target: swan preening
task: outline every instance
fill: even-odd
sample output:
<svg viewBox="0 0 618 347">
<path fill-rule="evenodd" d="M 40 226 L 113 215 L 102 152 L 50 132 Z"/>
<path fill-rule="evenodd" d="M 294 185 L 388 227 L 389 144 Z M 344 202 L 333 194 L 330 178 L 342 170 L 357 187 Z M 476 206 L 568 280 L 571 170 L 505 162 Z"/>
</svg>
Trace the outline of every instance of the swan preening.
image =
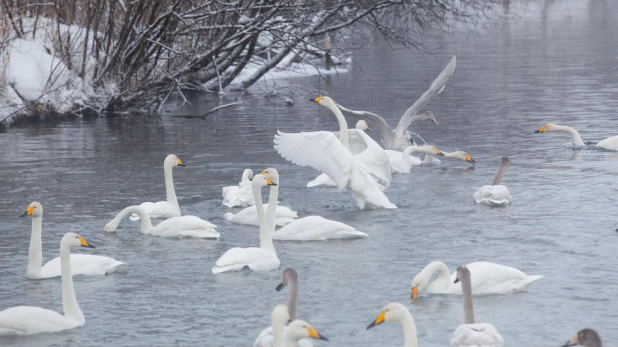
<svg viewBox="0 0 618 347">
<path fill-rule="evenodd" d="M 409 310 L 401 304 L 396 302 L 392 302 L 387 304 L 373 322 L 366 327 L 368 329 L 386 322 L 399 322 L 402 326 L 404 334 L 404 347 L 418 347 L 417 332 L 415 322 Z"/>
<path fill-rule="evenodd" d="M 426 145 L 420 146 L 412 145 L 405 148 L 403 152 L 388 150 L 385 151 L 389 157 L 392 173 L 410 173 L 411 166 L 416 166 L 424 163 L 419 158 L 411 156 L 411 153 L 424 153 L 428 156 L 436 156 L 434 155 L 442 156 L 445 154 L 436 147 L 431 145 Z"/>
<path fill-rule="evenodd" d="M 592 329 L 582 329 L 568 342 L 561 347 L 566 347 L 575 346 L 579 345 L 587 347 L 602 347 L 602 343 L 600 337 L 596 331 Z"/>
<path fill-rule="evenodd" d="M 538 275 L 527 275 L 521 271 L 515 268 L 489 262 L 474 262 L 467 265 L 472 277 L 472 294 L 476 295 L 493 294 L 506 294 L 524 291 L 535 281 L 543 277 Z M 433 261 L 414 277 L 411 286 L 411 294 L 412 298 L 417 298 L 422 290 L 426 289 L 428 293 L 435 294 L 453 294 L 462 295 L 462 286 L 453 284 L 457 275 L 456 271 L 451 274 L 447 266 L 443 262 L 437 261 Z M 439 274 L 433 282 L 429 283 L 430 279 L 435 272 Z"/>
<path fill-rule="evenodd" d="M 463 295 L 464 313 L 464 324 L 461 325 L 452 333 L 450 341 L 450 347 L 502 347 L 504 343 L 504 339 L 494 326 L 489 323 L 475 323 L 473 304 L 470 270 L 465 266 L 458 266 L 454 283 L 461 282 Z"/>
<path fill-rule="evenodd" d="M 233 223 L 239 224 L 254 225 L 259 226 L 258 216 L 256 206 L 249 206 L 235 214 L 228 212 L 223 215 L 224 219 Z M 297 212 L 290 209 L 289 207 L 277 205 L 276 212 L 276 217 L 275 224 L 278 226 L 284 226 L 294 221 L 298 217 Z M 269 204 L 268 203 L 263 206 L 267 209 Z"/>
<path fill-rule="evenodd" d="M 169 154 L 164 161 L 164 174 L 166 193 L 166 201 L 150 202 L 145 202 L 139 205 L 142 208 L 146 211 L 151 218 L 160 219 L 164 219 L 181 216 L 181 213 L 175 192 L 172 174 L 172 168 L 176 166 L 185 166 L 181 160 L 175 154 Z M 134 214 L 129 218 L 132 220 L 139 220 L 139 215 Z"/>
<path fill-rule="evenodd" d="M 228 186 L 222 188 L 223 205 L 230 207 L 234 207 L 238 206 L 243 207 L 254 205 L 255 203 L 251 186 L 251 180 L 253 177 L 253 171 L 250 169 L 245 169 L 242 176 L 241 180 L 237 186 Z"/>
<path fill-rule="evenodd" d="M 579 133 L 573 128 L 569 126 L 558 125 L 552 123 L 548 123 L 537 130 L 535 133 L 554 132 L 566 132 L 571 134 L 574 146 L 583 146 L 587 145 L 583 141 Z M 618 135 L 616 135 L 605 139 L 595 144 L 595 146 L 606 149 L 611 150 L 618 150 Z"/>
<path fill-rule="evenodd" d="M 349 130 L 343 115 L 332 99 L 325 97 L 318 97 L 312 100 L 330 109 L 337 119 L 340 127 L 340 135 L 338 139 L 332 132 L 326 131 L 295 133 L 285 133 L 278 131 L 274 141 L 274 147 L 282 157 L 295 164 L 302 166 L 310 166 L 328 175 L 336 184 L 341 191 L 348 190 L 360 209 L 371 208 L 397 208 L 383 193 L 382 188 L 390 184 L 391 178 L 390 161 L 384 150 L 363 131 L 355 129 Z M 364 148 L 351 148 L 349 138 L 353 136 L 359 139 L 358 143 L 362 143 Z"/>
<path fill-rule="evenodd" d="M 239 271 L 245 268 L 255 271 L 267 271 L 279 268 L 281 262 L 278 258 L 273 244 L 271 227 L 267 221 L 262 203 L 261 188 L 267 186 L 275 186 L 277 182 L 273 182 L 261 174 L 253 177 L 252 186 L 254 194 L 256 210 L 258 215 L 260 231 L 260 247 L 250 247 L 246 248 L 234 247 L 225 252 L 216 262 L 212 270 L 214 274 L 231 271 Z M 275 197 L 275 201 L 269 201 L 272 205 L 270 206 L 276 206 L 277 202 Z M 273 215 L 276 208 L 271 208 Z"/>
<path fill-rule="evenodd" d="M 104 233 L 112 233 L 116 231 L 122 219 L 130 213 L 137 214 L 140 218 L 140 232 L 149 235 L 165 237 L 189 237 L 196 238 L 217 239 L 221 236 L 216 230 L 216 225 L 195 216 L 185 216 L 173 217 L 165 220 L 153 227 L 149 214 L 141 206 L 130 206 L 125 208 L 120 212 L 109 222 L 104 226 Z"/>
<path fill-rule="evenodd" d="M 490 184 L 481 186 L 473 195 L 473 200 L 478 204 L 484 204 L 492 206 L 504 206 L 510 204 L 512 198 L 507 187 L 500 184 L 508 166 L 510 163 L 509 157 L 505 156 L 501 159 L 501 164 L 495 176 Z"/>
<path fill-rule="evenodd" d="M 58 313 L 50 310 L 31 306 L 18 306 L 6 309 L 0 313 L 0 335 L 26 335 L 56 332 L 76 328 L 85 324 L 85 318 L 77 302 L 73 284 L 70 255 L 70 249 L 76 247 L 86 247 L 95 248 L 80 236 L 74 233 L 66 233 L 62 238 L 60 244 L 60 253 L 62 298 L 64 315 Z"/>
<path fill-rule="evenodd" d="M 26 275 L 28 279 L 43 279 L 61 276 L 61 258 L 57 257 L 42 265 L 42 225 L 43 209 L 41 204 L 37 202 L 32 202 L 28 207 L 25 213 L 20 216 L 32 216 L 32 229 L 30 242 Z M 108 257 L 95 255 L 79 254 L 70 254 L 71 271 L 71 275 L 102 275 L 116 271 L 124 263 Z"/>
</svg>

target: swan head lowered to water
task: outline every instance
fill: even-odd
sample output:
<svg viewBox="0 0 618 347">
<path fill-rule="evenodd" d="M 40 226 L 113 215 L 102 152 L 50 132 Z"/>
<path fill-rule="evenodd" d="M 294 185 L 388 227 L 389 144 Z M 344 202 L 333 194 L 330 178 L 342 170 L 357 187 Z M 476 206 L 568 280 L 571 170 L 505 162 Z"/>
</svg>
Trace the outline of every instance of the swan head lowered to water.
<svg viewBox="0 0 618 347">
<path fill-rule="evenodd" d="M 174 154 L 169 154 L 164 161 L 164 167 L 184 166 L 186 165 Z"/>
<path fill-rule="evenodd" d="M 602 343 L 600 338 L 598 334 L 595 330 L 591 329 L 581 329 L 570 341 L 566 343 L 563 347 L 574 346 L 580 345 L 588 347 L 602 347 Z"/>
<path fill-rule="evenodd" d="M 43 213 L 43 209 L 41 204 L 38 202 L 31 202 L 25 212 L 21 215 L 19 216 L 24 217 L 28 216 L 37 217 L 41 217 Z"/>
</svg>

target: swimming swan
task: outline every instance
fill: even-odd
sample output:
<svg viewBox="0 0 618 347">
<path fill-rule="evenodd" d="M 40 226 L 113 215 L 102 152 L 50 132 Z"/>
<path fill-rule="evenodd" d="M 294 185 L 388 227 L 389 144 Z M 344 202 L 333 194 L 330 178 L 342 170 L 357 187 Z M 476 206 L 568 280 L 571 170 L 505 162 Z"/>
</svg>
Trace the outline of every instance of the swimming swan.
<svg viewBox="0 0 618 347">
<path fill-rule="evenodd" d="M 251 169 L 245 169 L 242 176 L 241 181 L 237 186 L 227 186 L 222 188 L 223 205 L 230 207 L 234 207 L 238 206 L 242 207 L 251 206 L 255 204 L 252 191 L 251 184 L 251 180 L 253 176 L 253 173 Z"/>
<path fill-rule="evenodd" d="M 148 213 L 151 218 L 158 219 L 164 219 L 181 216 L 181 213 L 175 192 L 172 174 L 172 168 L 176 166 L 185 166 L 177 156 L 173 154 L 169 154 L 164 161 L 164 173 L 166 192 L 166 201 L 152 202 L 145 202 L 139 205 L 142 208 Z M 138 214 L 134 214 L 129 218 L 134 221 L 141 219 Z"/>
<path fill-rule="evenodd" d="M 438 75 L 429 88 L 410 108 L 408 108 L 399 121 L 395 130 L 392 130 L 386 120 L 378 115 L 369 112 L 361 111 L 353 111 L 338 105 L 344 111 L 367 120 L 372 124 L 373 128 L 380 132 L 382 145 L 386 148 L 393 149 L 398 149 L 407 147 L 413 144 L 407 129 L 414 122 L 420 120 L 427 120 L 433 123 L 437 124 L 434 115 L 429 111 L 423 114 L 417 114 L 420 110 L 436 96 L 443 91 L 447 82 L 454 73 L 456 66 L 456 56 L 453 56 L 442 72 Z"/>
<path fill-rule="evenodd" d="M 287 286 L 288 288 L 288 302 L 287 307 L 283 305 L 279 305 L 286 308 L 286 319 L 283 323 L 283 327 L 288 321 L 296 320 L 296 316 L 298 301 L 298 273 L 292 268 L 286 268 L 283 272 L 280 283 L 275 287 L 276 291 L 280 291 Z M 263 329 L 254 343 L 254 347 L 260 347 L 273 346 L 273 342 L 274 338 L 273 333 L 273 329 L 277 330 L 277 327 L 273 321 L 273 326 Z M 303 347 L 311 347 L 312 343 L 310 339 L 304 339 L 299 341 L 299 345 Z M 281 329 L 287 330 L 287 327 Z"/>
<path fill-rule="evenodd" d="M 510 163 L 509 157 L 505 156 L 502 159 L 499 169 L 494 178 L 490 184 L 481 186 L 473 195 L 473 200 L 478 204 L 484 204 L 492 206 L 504 206 L 510 204 L 512 198 L 507 187 L 500 184 L 506 170 Z"/>
<path fill-rule="evenodd" d="M 399 322 L 402 326 L 404 334 L 404 347 L 418 347 L 417 332 L 415 322 L 409 310 L 401 304 L 396 302 L 388 303 L 373 322 L 366 327 L 368 329 L 386 322 Z"/>
<path fill-rule="evenodd" d="M 405 148 L 406 149 L 402 152 L 390 150 L 385 150 L 390 160 L 392 173 L 410 173 L 411 166 L 417 166 L 423 163 L 419 158 L 415 157 L 411 157 L 411 152 L 419 153 L 423 153 L 434 156 L 434 155 L 443 156 L 444 154 L 436 147 L 431 145 L 417 146 L 412 145 Z"/>
<path fill-rule="evenodd" d="M 463 292 L 464 314 L 465 319 L 463 324 L 461 325 L 452 333 L 450 341 L 450 347 L 502 347 L 504 343 L 504 339 L 494 326 L 489 323 L 475 323 L 475 320 L 473 307 L 472 288 L 470 274 L 470 270 L 465 266 L 458 266 L 455 282 L 461 282 L 462 292 Z"/>
<path fill-rule="evenodd" d="M 442 151 L 443 155 L 443 158 L 451 158 L 461 160 L 471 164 L 474 166 L 476 162 L 469 154 L 463 151 L 446 152 Z M 434 155 L 427 154 L 424 159 L 422 164 L 427 166 L 434 165 L 439 165 L 442 163 L 436 159 Z"/>
<path fill-rule="evenodd" d="M 535 281 L 543 277 L 538 275 L 527 275 L 521 271 L 515 268 L 489 262 L 475 262 L 467 264 L 467 268 L 471 271 L 473 285 L 472 290 L 472 295 L 493 294 L 504 294 L 524 291 Z M 462 288 L 458 285 L 453 285 L 456 278 L 456 272 L 450 273 L 448 267 L 443 262 L 437 261 L 433 261 L 414 277 L 411 286 L 411 294 L 412 298 L 417 298 L 421 290 L 427 289 L 427 293 L 438 294 L 451 294 L 462 295 Z M 430 277 L 437 271 L 439 273 L 436 279 L 429 285 Z"/>
<path fill-rule="evenodd" d="M 31 306 L 18 306 L 6 309 L 0 313 L 0 335 L 28 335 L 42 333 L 49 333 L 72 329 L 81 326 L 85 325 L 85 318 L 77 302 L 72 279 L 71 272 L 70 249 L 76 247 L 86 247 L 95 248 L 80 236 L 74 233 L 66 233 L 62 238 L 60 244 L 60 259 L 62 271 L 61 280 L 63 309 L 64 315 L 58 313 L 50 310 Z"/>
<path fill-rule="evenodd" d="M 343 223 L 326 219 L 319 216 L 308 216 L 295 220 L 276 231 L 272 223 L 273 217 L 273 209 L 267 208 L 266 213 L 267 220 L 273 234 L 273 240 L 302 241 L 311 241 L 335 239 L 360 238 L 368 238 L 367 234 L 356 230 L 352 227 Z M 276 185 L 270 187 L 269 204 L 277 202 L 280 185 L 279 175 L 275 168 L 269 168 L 260 173 Z"/>
<path fill-rule="evenodd" d="M 267 221 L 262 203 L 261 188 L 268 185 L 276 184 L 270 181 L 262 174 L 253 177 L 252 184 L 260 226 L 260 247 L 250 247 L 246 248 L 234 247 L 225 252 L 216 262 L 211 271 L 215 274 L 230 271 L 240 271 L 246 267 L 254 271 L 266 271 L 278 269 L 280 265 L 280 261 L 277 256 L 272 240 L 271 229 Z"/>
<path fill-rule="evenodd" d="M 348 130 L 345 119 L 333 100 L 327 97 L 318 97 L 313 100 L 332 110 L 339 123 L 341 134 L 340 140 L 331 132 L 326 131 L 295 133 L 286 133 L 278 132 L 274 140 L 274 147 L 282 157 L 295 164 L 302 166 L 310 166 L 325 173 L 336 182 L 340 191 L 347 189 L 361 210 L 367 207 L 374 208 L 396 208 L 383 193 L 378 180 L 383 182 L 385 187 L 390 183 L 391 177 L 390 162 L 383 149 L 362 131 Z M 349 146 L 347 141 L 349 133 L 362 139 L 366 147 L 363 151 L 355 154 Z"/>
<path fill-rule="evenodd" d="M 567 132 L 571 134 L 573 141 L 574 146 L 582 146 L 586 145 L 577 131 L 573 128 L 569 126 L 557 125 L 552 123 L 548 123 L 537 130 L 535 133 L 554 132 Z M 605 139 L 597 143 L 596 146 L 610 150 L 618 150 L 618 135 L 616 135 Z"/>
<path fill-rule="evenodd" d="M 307 187 L 323 186 L 330 187 L 337 187 L 337 185 L 327 174 L 323 173 L 319 175 L 313 180 L 307 183 Z M 356 124 L 355 129 L 362 131 L 369 131 L 371 130 L 368 125 L 366 121 L 360 119 Z M 333 132 L 338 137 L 340 137 L 340 132 Z"/>
<path fill-rule="evenodd" d="M 602 343 L 600 337 L 596 331 L 592 329 L 582 329 L 568 342 L 561 347 L 575 346 L 580 345 L 587 347 L 602 347 Z"/>
<path fill-rule="evenodd" d="M 221 236 L 216 230 L 216 225 L 195 216 L 185 216 L 173 217 L 165 220 L 153 227 L 150 217 L 147 212 L 142 208 L 138 206 L 128 206 L 116 215 L 117 216 L 104 226 L 104 233 L 111 233 L 116 232 L 117 228 L 124 217 L 130 213 L 135 213 L 139 215 L 140 219 L 140 232 L 149 235 L 165 237 L 189 237 L 196 238 L 217 239 Z"/>
<path fill-rule="evenodd" d="M 257 210 L 255 206 L 249 206 L 235 214 L 229 212 L 225 213 L 223 217 L 228 221 L 238 224 L 253 225 L 259 226 L 259 222 L 258 217 Z M 294 221 L 294 219 L 298 217 L 297 212 L 290 209 L 289 207 L 278 205 L 276 211 L 276 226 L 284 226 Z M 268 203 L 263 206 L 266 208 L 270 205 Z"/>
<path fill-rule="evenodd" d="M 37 202 L 32 202 L 22 216 L 32 216 L 32 227 L 28 258 L 28 263 L 26 275 L 28 279 L 43 279 L 61 276 L 61 258 L 57 257 L 51 260 L 42 266 L 42 225 L 43 209 L 41 204 Z M 70 254 L 71 271 L 71 275 L 102 275 L 116 271 L 124 263 L 108 257 L 96 255 L 80 254 Z"/>
</svg>

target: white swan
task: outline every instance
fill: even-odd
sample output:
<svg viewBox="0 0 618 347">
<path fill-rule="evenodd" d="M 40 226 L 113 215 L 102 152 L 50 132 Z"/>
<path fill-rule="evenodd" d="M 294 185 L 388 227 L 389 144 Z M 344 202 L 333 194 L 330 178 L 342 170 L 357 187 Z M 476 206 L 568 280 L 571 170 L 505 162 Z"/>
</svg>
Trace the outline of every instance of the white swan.
<svg viewBox="0 0 618 347">
<path fill-rule="evenodd" d="M 217 239 L 221 236 L 216 230 L 216 225 L 195 216 L 187 216 L 173 217 L 165 220 L 153 227 L 150 217 L 147 212 L 142 208 L 138 206 L 128 206 L 116 215 L 117 216 L 104 226 L 104 233 L 111 233 L 116 232 L 118 226 L 124 217 L 130 213 L 134 213 L 140 216 L 140 232 L 149 235 L 165 237 L 189 237 L 196 238 Z"/>
<path fill-rule="evenodd" d="M 260 224 L 260 247 L 250 247 L 246 248 L 234 247 L 225 252 L 216 262 L 211 271 L 215 274 L 230 271 L 240 271 L 246 267 L 254 271 L 266 271 L 278 269 L 280 265 L 280 261 L 277 256 L 272 240 L 271 229 L 267 221 L 262 203 L 261 188 L 268 185 L 273 185 L 273 182 L 267 182 L 265 175 L 255 175 L 252 181 L 252 185 Z"/>
<path fill-rule="evenodd" d="M 238 224 L 253 225 L 259 226 L 258 214 L 257 211 L 256 206 L 249 206 L 235 214 L 230 212 L 225 213 L 223 217 L 228 221 Z M 290 209 L 289 207 L 278 205 L 276 211 L 276 226 L 283 226 L 288 224 L 294 221 L 294 219 L 298 217 L 297 212 Z M 264 205 L 264 208 L 267 208 L 269 204 L 268 203 Z"/>
<path fill-rule="evenodd" d="M 325 173 L 336 182 L 340 191 L 347 189 L 361 210 L 367 207 L 374 208 L 397 208 L 384 194 L 378 180 L 383 182 L 385 187 L 390 183 L 391 177 L 390 162 L 383 149 L 362 131 L 352 130 L 348 131 L 345 119 L 333 100 L 327 97 L 318 97 L 313 100 L 330 109 L 335 115 L 339 123 L 341 133 L 339 139 L 331 132 L 325 131 L 298 133 L 286 133 L 278 132 L 274 140 L 274 147 L 282 157 L 295 164 L 302 166 L 310 166 Z M 360 137 L 366 146 L 364 150 L 356 154 L 349 148 L 347 139 L 350 134 Z"/>
<path fill-rule="evenodd" d="M 290 320 L 286 305 L 277 305 L 271 314 L 272 330 L 272 334 L 267 337 L 260 336 L 254 343 L 253 347 L 299 347 L 312 346 L 312 344 L 306 345 L 307 338 L 318 339 L 328 341 L 328 339 L 320 334 L 308 323 L 302 320 L 293 320 L 286 328 L 285 324 Z"/>
<path fill-rule="evenodd" d="M 307 187 L 325 186 L 328 187 L 337 187 L 337 185 L 327 174 L 323 173 L 318 175 L 315 179 L 307 183 Z M 371 130 L 368 125 L 366 121 L 360 119 L 356 124 L 355 129 L 362 131 L 369 131 Z M 339 138 L 340 136 L 340 131 L 333 133 Z M 356 144 L 355 145 L 356 148 L 362 147 L 362 145 Z"/>
<path fill-rule="evenodd" d="M 407 146 L 403 152 L 389 150 L 385 150 L 385 151 L 389 157 L 391 168 L 392 173 L 410 173 L 411 166 L 417 166 L 422 164 L 422 162 L 419 158 L 410 156 L 412 152 L 420 153 L 424 153 L 431 156 L 436 155 L 441 156 L 445 155 L 436 147 L 431 145 L 425 145 L 423 146 Z"/>
<path fill-rule="evenodd" d="M 301 342 L 308 338 L 321 340 L 328 341 L 328 338 L 322 335 L 314 328 L 307 322 L 303 320 L 293 320 L 288 326 L 285 332 L 284 338 L 283 347 L 300 347 L 304 346 Z"/>
<path fill-rule="evenodd" d="M 442 151 L 443 155 L 443 158 L 451 158 L 460 160 L 465 161 L 471 164 L 475 165 L 476 161 L 467 153 L 463 151 L 446 152 Z M 421 164 L 429 166 L 434 165 L 439 165 L 442 163 L 433 155 L 427 154 Z"/>
<path fill-rule="evenodd" d="M 492 206 L 504 206 L 510 204 L 512 198 L 507 187 L 500 184 L 506 170 L 510 163 L 509 157 L 505 156 L 502 159 L 500 167 L 490 185 L 482 185 L 473 195 L 473 200 L 478 204 L 484 204 Z"/>
<path fill-rule="evenodd" d="M 579 133 L 573 128 L 569 126 L 557 125 L 552 123 L 548 123 L 537 130 L 535 133 L 554 132 L 566 132 L 572 135 L 573 142 L 574 146 L 583 146 L 587 145 L 583 141 Z M 616 135 L 605 139 L 595 144 L 597 145 L 595 146 L 610 150 L 618 150 L 618 135 Z"/>
<path fill-rule="evenodd" d="M 493 294 L 504 294 L 524 291 L 535 281 L 543 277 L 539 275 L 527 275 L 521 271 L 515 268 L 489 262 L 474 262 L 467 265 L 471 272 L 472 276 L 472 292 L 474 295 Z M 411 294 L 412 298 L 417 298 L 420 292 L 426 288 L 428 293 L 437 294 L 453 294 L 462 295 L 461 286 L 453 284 L 456 278 L 456 272 L 450 273 L 448 267 L 443 262 L 437 261 L 433 261 L 414 277 L 411 286 Z M 435 272 L 439 272 L 437 277 L 430 285 L 429 280 Z"/>
<path fill-rule="evenodd" d="M 282 325 L 283 326 L 288 322 L 296 319 L 296 315 L 298 302 L 298 273 L 292 268 L 286 268 L 283 272 L 280 283 L 275 287 L 276 291 L 281 291 L 284 287 L 288 286 L 288 302 L 287 307 L 281 304 L 286 310 L 285 315 L 280 313 L 280 316 L 285 316 L 286 318 Z M 272 331 L 274 330 L 283 329 L 280 331 L 286 331 L 288 327 L 277 327 L 274 320 L 272 326 L 269 327 L 262 330 L 258 337 L 254 342 L 254 347 L 260 347 L 273 346 L 274 335 L 278 335 Z M 313 345 L 310 339 L 303 339 L 299 341 L 299 345 L 303 347 L 310 347 Z"/>
<path fill-rule="evenodd" d="M 166 201 L 150 202 L 145 202 L 139 205 L 142 208 L 148 213 L 151 218 L 160 219 L 164 219 L 181 216 L 181 213 L 175 192 L 172 174 L 172 168 L 176 166 L 185 166 L 177 156 L 173 154 L 169 154 L 164 161 L 164 173 L 166 192 Z M 134 221 L 139 220 L 140 217 L 136 214 L 134 214 L 129 218 Z"/>
<path fill-rule="evenodd" d="M 245 169 L 242 176 L 241 180 L 237 186 L 227 186 L 222 188 L 223 205 L 230 207 L 234 207 L 238 206 L 243 207 L 250 206 L 255 204 L 251 187 L 251 180 L 253 176 L 253 173 L 251 169 Z"/>
<path fill-rule="evenodd" d="M 464 314 L 465 317 L 464 324 L 461 325 L 452 333 L 450 341 L 450 347 L 502 347 L 504 343 L 504 339 L 494 326 L 489 323 L 475 323 L 473 307 L 472 289 L 470 271 L 466 266 L 458 266 L 455 282 L 461 282 L 462 292 L 463 292 Z"/>
<path fill-rule="evenodd" d="M 63 310 L 65 315 L 50 310 L 31 306 L 18 306 L 6 309 L 0 313 L 0 335 L 28 335 L 42 333 L 49 333 L 72 329 L 84 325 L 85 321 L 84 315 L 80 309 L 76 299 L 71 272 L 70 249 L 74 247 L 86 247 L 95 248 L 80 236 L 74 233 L 66 233 L 62 238 L 60 244 L 60 257 L 62 272 L 61 278 Z"/>
<path fill-rule="evenodd" d="M 407 129 L 414 122 L 420 120 L 427 120 L 437 124 L 433 113 L 429 112 L 419 115 L 417 113 L 436 96 L 443 91 L 446 83 L 454 73 L 456 66 L 456 56 L 453 56 L 442 72 L 438 75 L 429 88 L 410 108 L 408 108 L 399 121 L 395 130 L 392 130 L 384 118 L 372 113 L 364 111 L 355 111 L 339 106 L 343 111 L 362 118 L 368 120 L 372 127 L 380 132 L 382 145 L 386 148 L 397 149 L 404 148 L 413 144 Z"/>
<path fill-rule="evenodd" d="M 409 310 L 401 304 L 396 302 L 392 302 L 387 304 L 373 322 L 366 327 L 368 329 L 386 322 L 399 322 L 402 326 L 404 334 L 404 347 L 418 347 L 417 331 L 415 322 Z"/>
<path fill-rule="evenodd" d="M 582 329 L 568 342 L 561 347 L 566 347 L 575 346 L 579 345 L 587 347 L 602 347 L 602 343 L 600 337 L 596 331 L 592 329 Z"/>
<path fill-rule="evenodd" d="M 41 204 L 37 202 L 32 202 L 22 216 L 32 216 L 32 229 L 29 249 L 27 270 L 26 275 L 28 279 L 43 279 L 61 276 L 61 261 L 60 257 L 54 258 L 42 266 L 42 225 L 43 209 Z M 96 255 L 80 254 L 70 254 L 71 271 L 71 275 L 102 275 L 116 271 L 124 263 L 108 257 Z"/>
</svg>

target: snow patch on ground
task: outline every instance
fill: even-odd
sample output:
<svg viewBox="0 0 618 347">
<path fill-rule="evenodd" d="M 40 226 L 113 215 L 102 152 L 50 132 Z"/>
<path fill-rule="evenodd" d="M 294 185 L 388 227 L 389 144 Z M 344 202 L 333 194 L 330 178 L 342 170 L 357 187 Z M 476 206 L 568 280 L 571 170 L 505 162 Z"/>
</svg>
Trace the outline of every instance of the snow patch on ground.
<svg viewBox="0 0 618 347">
<path fill-rule="evenodd" d="M 293 78 L 322 75 L 334 75 L 344 73 L 348 73 L 350 69 L 339 66 L 331 68 L 331 70 L 327 70 L 323 68 L 316 67 L 307 63 L 293 63 L 285 69 L 273 68 L 263 76 L 262 79 L 270 80 L 277 79 Z M 239 85 L 242 81 L 247 79 L 261 67 L 257 64 L 253 63 L 248 63 L 239 75 L 232 81 L 231 86 Z"/>
</svg>

